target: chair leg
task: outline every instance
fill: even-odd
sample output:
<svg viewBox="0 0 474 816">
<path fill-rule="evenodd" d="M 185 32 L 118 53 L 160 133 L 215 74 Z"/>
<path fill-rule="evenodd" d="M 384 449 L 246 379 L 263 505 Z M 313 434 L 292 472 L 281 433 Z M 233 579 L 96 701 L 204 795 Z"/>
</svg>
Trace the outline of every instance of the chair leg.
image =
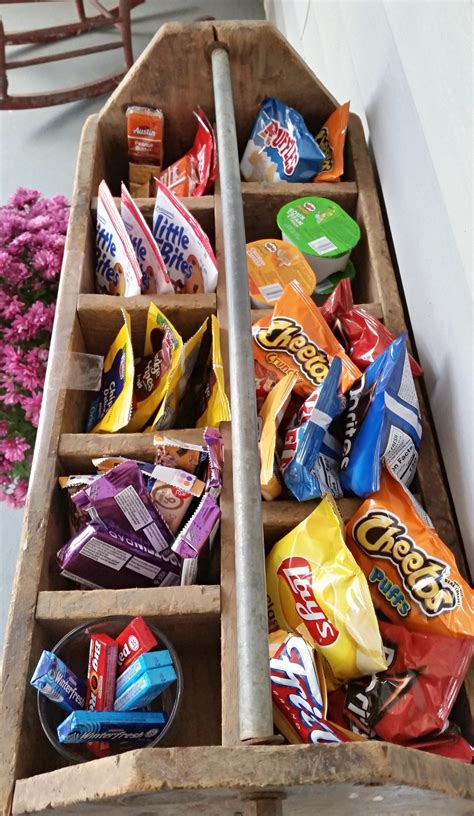
<svg viewBox="0 0 474 816">
<path fill-rule="evenodd" d="M 120 25 L 124 50 L 125 62 L 127 69 L 131 68 L 134 62 L 133 55 L 131 33 L 130 10 L 130 4 L 129 0 L 120 0 L 119 5 L 119 13 L 122 21 Z"/>
<path fill-rule="evenodd" d="M 76 7 L 78 15 L 82 23 L 86 18 L 86 14 L 85 13 L 83 0 L 76 0 Z"/>
<path fill-rule="evenodd" d="M 8 81 L 6 69 L 5 35 L 2 18 L 0 16 L 0 99 L 5 101 L 8 96 Z"/>
</svg>

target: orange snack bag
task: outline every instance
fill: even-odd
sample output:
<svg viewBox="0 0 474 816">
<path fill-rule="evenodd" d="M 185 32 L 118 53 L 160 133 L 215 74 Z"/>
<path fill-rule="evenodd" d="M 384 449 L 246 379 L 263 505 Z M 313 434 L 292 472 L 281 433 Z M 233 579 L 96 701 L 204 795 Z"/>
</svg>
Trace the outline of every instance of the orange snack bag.
<svg viewBox="0 0 474 816">
<path fill-rule="evenodd" d="M 333 113 L 332 113 L 323 126 L 316 137 L 316 141 L 325 155 L 320 172 L 311 180 L 314 182 L 327 182 L 338 181 L 343 174 L 344 170 L 344 146 L 349 117 L 349 113 L 350 101 L 337 108 Z"/>
<path fill-rule="evenodd" d="M 193 157 L 188 153 L 181 158 L 162 172 L 159 178 L 161 182 L 177 196 L 182 197 L 191 196 L 198 180 L 195 169 Z"/>
<path fill-rule="evenodd" d="M 381 474 L 380 489 L 363 503 L 347 525 L 347 543 L 359 565 L 367 577 L 374 605 L 393 623 L 402 623 L 407 629 L 428 634 L 463 638 L 474 636 L 474 593 L 458 571 L 453 554 L 437 535 L 410 493 L 385 465 Z"/>
<path fill-rule="evenodd" d="M 280 299 L 276 304 L 272 315 L 265 316 L 252 327 L 253 338 L 254 358 L 261 367 L 269 372 L 270 378 L 279 379 L 288 373 L 295 373 L 298 379 L 294 390 L 299 396 L 307 397 L 322 383 L 328 373 L 330 365 L 335 356 L 339 356 L 342 361 L 341 388 L 343 392 L 347 391 L 362 374 L 346 354 L 313 301 L 296 280 L 286 286 Z"/>
<path fill-rule="evenodd" d="M 126 111 L 127 121 L 128 152 L 130 161 L 162 166 L 163 158 L 163 129 L 164 123 L 162 110 L 138 106 L 129 106 Z"/>
</svg>

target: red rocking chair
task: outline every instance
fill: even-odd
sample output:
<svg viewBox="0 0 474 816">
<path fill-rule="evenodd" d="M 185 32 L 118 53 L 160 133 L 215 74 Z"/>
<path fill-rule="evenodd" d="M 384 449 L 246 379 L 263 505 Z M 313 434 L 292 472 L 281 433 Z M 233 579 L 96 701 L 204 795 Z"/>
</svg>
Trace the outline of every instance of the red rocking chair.
<svg viewBox="0 0 474 816">
<path fill-rule="evenodd" d="M 66 103 L 80 99 L 97 96 L 115 88 L 120 82 L 133 63 L 130 16 L 131 9 L 141 4 L 145 0 L 118 0 L 118 5 L 111 9 L 106 8 L 99 0 L 88 0 L 89 4 L 99 13 L 88 17 L 84 8 L 84 0 L 74 0 L 79 19 L 72 23 L 34 30 L 6 33 L 0 17 L 0 110 L 11 110 L 28 109 Z M 123 72 L 67 89 L 41 94 L 14 96 L 8 95 L 8 84 L 7 71 L 88 55 L 123 47 L 125 66 Z M 118 29 L 121 36 L 119 41 L 81 48 L 35 58 L 8 60 L 6 49 L 10 45 L 43 44 L 87 33 L 98 29 L 112 26 Z M 0 0 L 0 5 L 5 4 L 21 3 L 25 0 Z M 35 2 L 51 2 L 51 0 L 28 0 Z"/>
</svg>

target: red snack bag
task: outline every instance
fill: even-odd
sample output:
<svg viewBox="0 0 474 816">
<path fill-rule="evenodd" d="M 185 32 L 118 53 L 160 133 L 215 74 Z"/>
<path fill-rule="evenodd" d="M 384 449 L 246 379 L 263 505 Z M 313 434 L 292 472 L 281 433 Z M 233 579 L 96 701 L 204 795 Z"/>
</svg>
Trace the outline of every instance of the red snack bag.
<svg viewBox="0 0 474 816">
<path fill-rule="evenodd" d="M 452 727 L 450 729 L 436 736 L 412 743 L 408 746 L 414 748 L 424 751 L 471 764 L 474 759 L 474 751 L 470 744 L 459 733 L 456 728 Z"/>
<path fill-rule="evenodd" d="M 116 642 L 118 646 L 117 669 L 117 676 L 120 676 L 136 658 L 158 645 L 155 637 L 141 616 L 134 618 L 122 632 L 116 637 Z"/>
<path fill-rule="evenodd" d="M 333 292 L 319 309 L 336 335 L 342 342 L 353 362 L 363 371 L 392 343 L 395 337 L 379 320 L 359 306 L 354 306 L 352 296 L 350 280 L 348 278 L 341 280 Z M 414 376 L 421 376 L 423 372 L 419 364 L 409 355 L 411 369 Z"/>
<path fill-rule="evenodd" d="M 90 643 L 86 695 L 86 709 L 90 711 L 104 711 L 113 710 L 115 692 L 117 665 L 118 645 L 112 638 L 105 634 L 92 634 Z M 109 743 L 105 742 L 93 742 L 87 744 L 94 754 L 102 756 L 108 753 Z"/>
<path fill-rule="evenodd" d="M 209 183 L 211 172 L 215 172 L 213 158 L 215 151 L 215 143 L 212 129 L 207 119 L 199 107 L 194 112 L 198 122 L 198 127 L 192 148 L 182 157 L 163 172 L 160 176 L 160 181 L 178 196 L 203 196 Z"/>
<path fill-rule="evenodd" d="M 380 627 L 388 669 L 382 672 L 350 681 L 346 691 L 342 718 L 339 698 L 335 698 L 334 705 L 330 694 L 331 715 L 342 725 L 356 726 L 356 732 L 376 736 L 385 741 L 404 744 L 441 730 L 445 724 L 468 669 L 473 651 L 473 640 L 451 638 L 410 632 L 402 626 L 380 622 Z"/>
</svg>

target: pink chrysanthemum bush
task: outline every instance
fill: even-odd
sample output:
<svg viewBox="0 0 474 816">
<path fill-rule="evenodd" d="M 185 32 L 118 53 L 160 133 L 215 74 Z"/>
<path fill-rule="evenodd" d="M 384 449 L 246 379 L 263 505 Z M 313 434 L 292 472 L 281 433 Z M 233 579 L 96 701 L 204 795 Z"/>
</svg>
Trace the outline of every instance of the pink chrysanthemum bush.
<svg viewBox="0 0 474 816">
<path fill-rule="evenodd" d="M 15 507 L 21 507 L 25 501 L 39 416 L 61 266 L 69 211 L 67 199 L 58 195 L 46 200 L 36 191 L 20 188 L 0 211 L 0 499 Z"/>
</svg>

